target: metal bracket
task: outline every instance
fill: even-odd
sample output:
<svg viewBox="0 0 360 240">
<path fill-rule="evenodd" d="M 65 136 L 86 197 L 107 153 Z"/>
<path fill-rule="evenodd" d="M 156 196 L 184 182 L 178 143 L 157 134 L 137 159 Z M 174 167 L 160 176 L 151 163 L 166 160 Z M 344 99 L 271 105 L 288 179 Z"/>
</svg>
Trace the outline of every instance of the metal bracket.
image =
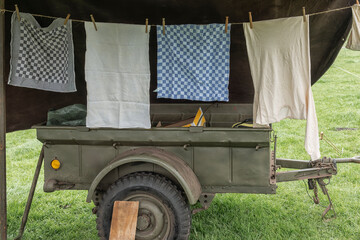
<svg viewBox="0 0 360 240">
<path fill-rule="evenodd" d="M 276 170 L 279 168 L 281 168 L 281 166 L 277 165 L 276 160 L 277 142 L 277 136 L 274 132 L 273 143 L 274 141 L 274 151 L 271 152 L 270 165 L 270 183 L 271 185 L 275 185 L 276 183 Z"/>
<path fill-rule="evenodd" d="M 276 184 L 276 168 L 277 168 L 275 164 L 275 152 L 273 151 L 271 152 L 270 165 L 270 184 L 272 185 Z"/>
<path fill-rule="evenodd" d="M 54 179 L 50 179 L 46 181 L 43 188 L 44 192 L 52 192 L 56 190 L 69 190 L 75 187 L 75 184 L 73 183 L 66 182 L 62 181 L 58 181 Z"/>
<path fill-rule="evenodd" d="M 336 218 L 336 213 L 326 186 L 327 185 L 330 183 L 330 177 L 328 183 L 325 183 L 324 180 L 326 178 L 320 178 L 318 179 L 308 179 L 308 183 L 309 189 L 314 191 L 314 195 L 313 198 L 312 198 L 315 204 L 319 204 L 320 202 L 318 195 L 318 186 L 320 187 L 324 195 L 326 195 L 328 199 L 329 203 L 329 204 L 326 208 L 322 214 L 322 217 L 324 221 L 329 221 L 334 218 Z M 325 218 L 325 217 L 330 210 L 333 210 L 334 214 L 333 216 L 329 218 Z"/>
<path fill-rule="evenodd" d="M 322 190 L 323 194 L 327 196 L 329 203 L 328 207 L 325 209 L 321 217 L 327 221 L 332 220 L 330 219 L 336 218 L 336 213 L 330 197 L 330 196 L 326 187 L 327 183 L 326 185 L 323 179 L 317 179 L 317 181 L 319 185 Z M 326 214 L 332 209 L 334 213 L 334 215 L 328 219 L 325 219 Z"/>
<path fill-rule="evenodd" d="M 215 193 L 202 193 L 199 198 L 199 201 L 202 207 L 202 208 L 193 209 L 192 212 L 192 214 L 196 214 L 196 213 L 200 212 L 209 208 L 214 197 L 215 197 Z"/>
</svg>

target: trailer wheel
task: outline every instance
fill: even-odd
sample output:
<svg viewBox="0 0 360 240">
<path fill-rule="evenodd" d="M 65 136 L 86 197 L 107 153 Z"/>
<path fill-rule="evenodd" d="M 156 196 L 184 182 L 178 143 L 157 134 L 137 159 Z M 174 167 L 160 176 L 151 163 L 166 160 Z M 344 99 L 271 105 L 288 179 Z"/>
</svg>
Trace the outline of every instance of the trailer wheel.
<svg viewBox="0 0 360 240">
<path fill-rule="evenodd" d="M 178 239 L 180 240 L 187 239 L 190 233 L 191 221 L 191 215 L 189 206 L 184 199 L 181 193 L 171 181 L 164 177 L 149 173 L 134 173 L 121 178 L 109 187 L 99 204 L 99 208 L 97 212 L 97 225 L 98 233 L 101 239 L 108 239 L 110 230 L 113 207 L 114 202 L 118 200 L 125 201 L 139 201 L 139 207 L 137 224 L 136 239 L 141 240 L 166 239 Z"/>
</svg>

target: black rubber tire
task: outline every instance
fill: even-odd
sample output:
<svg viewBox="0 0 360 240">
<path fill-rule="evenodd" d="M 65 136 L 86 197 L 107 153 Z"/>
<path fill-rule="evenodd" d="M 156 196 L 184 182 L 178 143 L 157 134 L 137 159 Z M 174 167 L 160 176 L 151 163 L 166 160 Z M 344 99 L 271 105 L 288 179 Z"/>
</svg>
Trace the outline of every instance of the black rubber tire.
<svg viewBox="0 0 360 240">
<path fill-rule="evenodd" d="M 171 239 L 181 240 L 185 240 L 189 237 L 191 225 L 191 212 L 188 204 L 184 199 L 181 193 L 173 183 L 165 177 L 151 173 L 134 173 L 121 178 L 109 187 L 99 204 L 99 207 L 97 213 L 97 224 L 98 234 L 101 239 L 108 239 L 110 230 L 113 207 L 114 201 L 120 201 L 126 199 L 139 192 L 143 195 L 146 195 L 159 201 L 167 210 L 170 214 L 169 221 L 172 225 L 166 227 L 170 231 L 164 239 L 173 240 Z M 141 199 L 140 203 L 139 214 L 141 209 Z"/>
</svg>

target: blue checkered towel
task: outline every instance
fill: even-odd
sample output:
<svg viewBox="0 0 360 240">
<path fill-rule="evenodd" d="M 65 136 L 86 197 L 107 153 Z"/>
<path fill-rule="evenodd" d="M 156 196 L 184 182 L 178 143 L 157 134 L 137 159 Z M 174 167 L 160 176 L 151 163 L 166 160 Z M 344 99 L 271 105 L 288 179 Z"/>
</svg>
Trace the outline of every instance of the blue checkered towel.
<svg viewBox="0 0 360 240">
<path fill-rule="evenodd" d="M 157 98 L 183 99 L 203 101 L 228 101 L 229 66 L 230 64 L 230 25 L 227 33 L 224 32 L 225 24 L 211 24 L 209 25 L 172 25 L 166 26 L 166 34 L 163 35 L 162 26 L 157 26 L 157 40 L 158 44 L 157 61 Z"/>
</svg>

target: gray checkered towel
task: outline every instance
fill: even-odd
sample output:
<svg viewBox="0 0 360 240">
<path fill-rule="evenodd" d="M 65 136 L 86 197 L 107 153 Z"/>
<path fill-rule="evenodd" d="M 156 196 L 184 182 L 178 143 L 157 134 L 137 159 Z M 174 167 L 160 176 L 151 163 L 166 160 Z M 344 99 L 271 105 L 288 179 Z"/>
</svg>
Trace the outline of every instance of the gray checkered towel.
<svg viewBox="0 0 360 240">
<path fill-rule="evenodd" d="M 72 92 L 76 91 L 74 65 L 74 56 L 71 23 L 70 19 L 65 26 L 64 23 L 65 19 L 60 18 L 55 20 L 46 28 L 42 28 L 31 14 L 24 13 L 20 13 L 21 21 L 18 21 L 15 11 L 11 20 L 12 25 L 11 30 L 12 37 L 11 42 L 11 66 L 8 84 L 18 86 L 58 92 Z"/>
</svg>

